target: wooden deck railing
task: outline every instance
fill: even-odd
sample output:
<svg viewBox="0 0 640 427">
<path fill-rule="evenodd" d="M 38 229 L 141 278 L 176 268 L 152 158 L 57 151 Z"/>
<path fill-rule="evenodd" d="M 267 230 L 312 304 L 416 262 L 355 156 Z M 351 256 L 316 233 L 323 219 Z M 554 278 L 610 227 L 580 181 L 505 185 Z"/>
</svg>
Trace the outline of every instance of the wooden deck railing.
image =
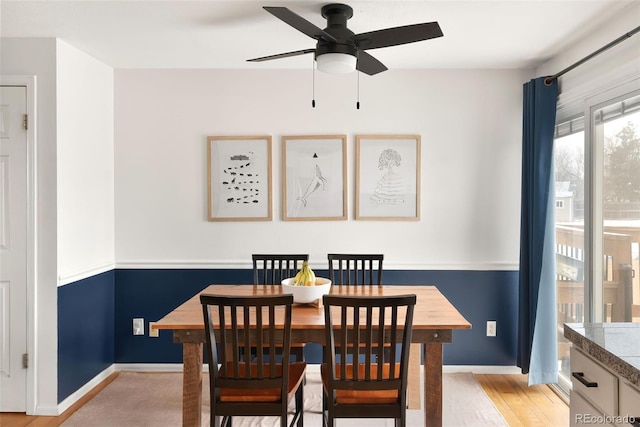
<svg viewBox="0 0 640 427">
<path fill-rule="evenodd" d="M 640 290 L 638 284 L 638 277 L 634 277 L 634 268 L 632 256 L 632 245 L 640 243 L 640 229 L 636 228 L 605 227 L 605 231 L 603 235 L 603 290 L 604 320 L 633 322 L 634 312 L 634 298 L 637 302 L 640 297 Z M 556 255 L 557 299 L 559 314 L 559 322 L 580 322 L 584 320 L 583 314 L 584 292 L 584 230 L 579 227 L 562 226 L 558 225 L 556 229 Z"/>
</svg>

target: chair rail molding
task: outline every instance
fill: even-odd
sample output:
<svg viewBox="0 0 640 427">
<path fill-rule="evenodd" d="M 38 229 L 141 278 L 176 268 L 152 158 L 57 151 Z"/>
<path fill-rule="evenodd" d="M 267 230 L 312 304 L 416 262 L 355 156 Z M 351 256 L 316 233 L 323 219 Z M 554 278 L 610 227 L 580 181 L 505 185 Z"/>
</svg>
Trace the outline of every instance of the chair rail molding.
<svg viewBox="0 0 640 427">
<path fill-rule="evenodd" d="M 113 270 L 117 267 L 114 261 L 106 261 L 106 262 L 98 264 L 82 269 L 74 271 L 62 273 L 58 275 L 58 287 L 66 285 L 72 283 L 109 271 Z"/>
<path fill-rule="evenodd" d="M 115 266 L 116 269 L 252 269 L 252 265 L 251 260 L 132 260 L 130 261 L 116 261 Z M 461 263 L 406 263 L 389 261 L 385 260 L 384 270 L 426 270 L 479 271 L 518 271 L 520 265 L 516 262 L 499 261 Z M 310 256 L 310 263 L 314 269 L 324 269 L 327 262 L 325 258 Z"/>
</svg>

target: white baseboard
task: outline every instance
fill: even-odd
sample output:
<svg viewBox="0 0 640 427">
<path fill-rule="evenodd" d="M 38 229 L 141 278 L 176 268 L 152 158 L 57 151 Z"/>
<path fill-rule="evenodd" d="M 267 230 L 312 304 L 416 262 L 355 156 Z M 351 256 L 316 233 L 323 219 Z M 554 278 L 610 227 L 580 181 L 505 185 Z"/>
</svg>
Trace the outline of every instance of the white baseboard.
<svg viewBox="0 0 640 427">
<path fill-rule="evenodd" d="M 517 374 L 522 374 L 521 369 L 516 366 L 490 365 L 443 365 L 443 373 L 471 372 L 475 374 L 506 374 L 510 375 Z"/>
<path fill-rule="evenodd" d="M 101 372 L 79 389 L 73 393 L 60 403 L 57 408 L 58 413 L 54 414 L 46 414 L 49 415 L 59 415 L 68 409 L 85 395 L 92 389 L 103 381 L 116 371 L 115 370 L 114 365 L 110 365 L 110 366 Z M 39 414 L 40 415 L 46 415 L 44 414 Z"/>
<path fill-rule="evenodd" d="M 35 409 L 36 410 L 32 413 L 27 412 L 26 415 L 47 416 L 56 416 L 60 415 L 59 408 L 58 406 L 50 406 L 36 405 Z"/>
<path fill-rule="evenodd" d="M 138 364 L 134 363 L 132 364 L 114 364 L 115 371 L 119 372 L 121 371 L 144 372 L 183 372 L 183 364 L 179 363 L 169 364 L 156 364 L 140 363 Z"/>
</svg>

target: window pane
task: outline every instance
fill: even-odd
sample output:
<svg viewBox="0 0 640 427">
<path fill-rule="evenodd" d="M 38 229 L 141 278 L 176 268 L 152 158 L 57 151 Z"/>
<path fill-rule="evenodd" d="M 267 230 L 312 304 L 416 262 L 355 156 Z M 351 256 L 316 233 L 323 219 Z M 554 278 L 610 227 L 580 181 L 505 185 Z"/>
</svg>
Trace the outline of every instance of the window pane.
<svg viewBox="0 0 640 427">
<path fill-rule="evenodd" d="M 567 393 L 571 382 L 569 366 L 569 342 L 563 336 L 563 323 L 584 322 L 584 172 L 585 160 L 584 151 L 584 134 L 581 117 L 557 125 L 554 146 L 555 178 L 556 261 L 558 318 L 559 386 Z"/>
<path fill-rule="evenodd" d="M 632 272 L 638 271 L 638 253 L 640 238 L 640 110 L 628 107 L 640 105 L 640 95 L 601 108 L 594 113 L 594 138 L 602 144 L 602 195 L 601 199 L 602 219 L 602 247 L 603 273 L 602 282 L 594 284 L 600 288 L 595 294 L 596 309 L 602 309 L 602 319 L 606 322 L 616 321 L 621 322 L 640 321 L 640 288 L 638 275 Z"/>
</svg>

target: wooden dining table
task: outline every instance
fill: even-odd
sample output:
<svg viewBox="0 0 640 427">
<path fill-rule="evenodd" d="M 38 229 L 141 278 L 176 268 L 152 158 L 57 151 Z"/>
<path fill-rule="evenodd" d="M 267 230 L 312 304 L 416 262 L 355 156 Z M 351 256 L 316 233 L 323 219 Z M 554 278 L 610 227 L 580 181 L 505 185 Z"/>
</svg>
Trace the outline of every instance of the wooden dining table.
<svg viewBox="0 0 640 427">
<path fill-rule="evenodd" d="M 451 343 L 454 329 L 470 329 L 471 325 L 435 286 L 420 285 L 400 286 L 339 286 L 333 285 L 330 292 L 334 295 L 383 296 L 414 294 L 418 297 L 414 313 L 412 342 L 422 345 L 424 361 L 424 404 L 425 426 L 442 426 L 442 385 L 443 343 Z M 152 328 L 172 330 L 174 343 L 181 343 L 183 347 L 183 398 L 182 423 L 184 427 L 201 427 L 203 353 L 203 344 L 205 340 L 203 315 L 199 297 L 202 293 L 234 296 L 283 294 L 282 286 L 228 285 L 210 285 L 176 308 L 154 324 Z M 292 312 L 292 343 L 318 343 L 324 345 L 325 337 L 324 310 L 319 305 L 305 304 L 294 304 Z"/>
</svg>

